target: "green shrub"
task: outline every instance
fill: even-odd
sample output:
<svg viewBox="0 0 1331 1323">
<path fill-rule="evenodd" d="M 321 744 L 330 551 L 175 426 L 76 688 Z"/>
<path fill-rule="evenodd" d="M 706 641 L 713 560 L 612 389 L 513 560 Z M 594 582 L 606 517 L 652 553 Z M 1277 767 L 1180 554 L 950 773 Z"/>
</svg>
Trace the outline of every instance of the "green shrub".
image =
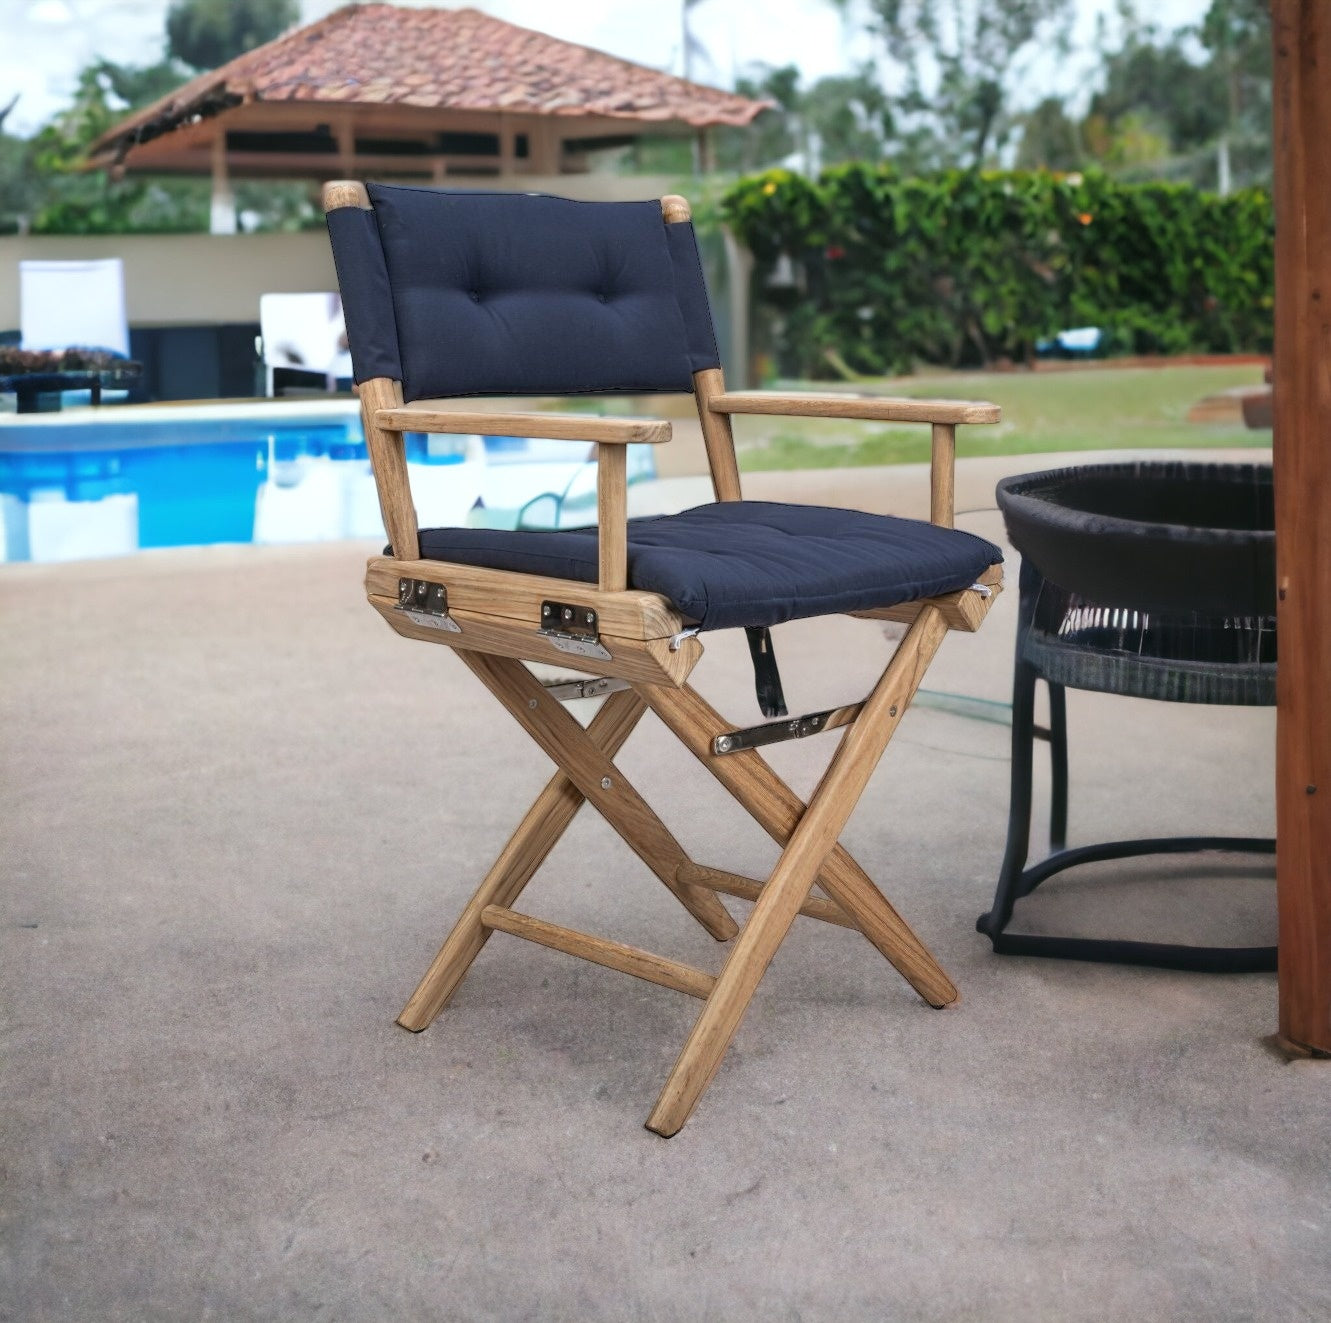
<svg viewBox="0 0 1331 1323">
<path fill-rule="evenodd" d="M 781 169 L 742 179 L 722 199 L 722 216 L 756 257 L 754 293 L 777 327 L 775 350 L 783 374 L 813 376 L 910 370 L 918 362 L 957 366 L 1030 360 L 1036 342 L 1071 326 L 1098 325 L 1115 353 L 1269 351 L 1272 337 L 1273 222 L 1270 198 L 1258 189 L 1222 198 L 1179 184 L 1122 184 L 1098 173 L 1059 176 L 1044 172 L 953 171 L 909 178 L 886 166 L 853 163 L 826 170 L 816 182 Z"/>
</svg>

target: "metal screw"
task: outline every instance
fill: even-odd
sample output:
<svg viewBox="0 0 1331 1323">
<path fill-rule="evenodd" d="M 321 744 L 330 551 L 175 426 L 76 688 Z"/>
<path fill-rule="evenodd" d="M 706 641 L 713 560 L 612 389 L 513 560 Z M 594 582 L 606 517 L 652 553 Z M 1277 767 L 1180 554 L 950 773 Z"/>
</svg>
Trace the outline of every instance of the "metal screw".
<svg viewBox="0 0 1331 1323">
<path fill-rule="evenodd" d="M 538 699 L 533 698 L 528 701 L 528 707 L 534 711 L 538 706 Z"/>
<path fill-rule="evenodd" d="M 565 607 L 562 613 L 562 619 L 566 622 L 571 622 L 573 618 L 573 612 L 571 608 Z"/>
<path fill-rule="evenodd" d="M 544 605 L 542 609 L 542 617 L 548 617 L 552 614 L 551 607 L 548 605 Z"/>
<path fill-rule="evenodd" d="M 898 708 L 896 705 L 892 705 L 889 710 L 889 715 L 893 717 L 897 716 Z"/>
<path fill-rule="evenodd" d="M 716 744 L 716 748 L 719 753 L 723 753 L 727 752 L 731 749 L 733 742 L 730 736 L 722 736 L 717 739 Z"/>
<path fill-rule="evenodd" d="M 602 789 L 607 790 L 612 789 L 612 779 L 608 776 L 602 778 L 600 783 Z"/>
<path fill-rule="evenodd" d="M 588 611 L 585 616 L 585 623 L 590 626 L 590 625 L 594 624 L 596 617 L 594 612 Z"/>
</svg>

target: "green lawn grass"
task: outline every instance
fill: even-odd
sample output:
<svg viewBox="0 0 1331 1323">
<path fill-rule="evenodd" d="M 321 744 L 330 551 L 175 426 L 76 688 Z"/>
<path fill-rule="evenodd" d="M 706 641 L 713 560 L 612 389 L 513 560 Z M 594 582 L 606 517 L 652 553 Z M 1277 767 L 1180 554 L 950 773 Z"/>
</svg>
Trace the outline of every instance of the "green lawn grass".
<svg viewBox="0 0 1331 1323">
<path fill-rule="evenodd" d="M 1105 449 L 1258 447 L 1270 444 L 1271 432 L 1249 430 L 1240 423 L 1188 423 L 1185 414 L 1202 397 L 1236 386 L 1261 384 L 1262 369 L 1254 366 L 1103 368 L 1059 371 L 951 374 L 865 382 L 861 389 L 889 395 L 990 400 L 1002 406 L 1002 423 L 958 428 L 959 457 Z M 801 469 L 924 462 L 929 459 L 930 435 L 928 426 L 887 426 L 827 419 L 734 418 L 740 468 L 747 470 Z"/>
</svg>

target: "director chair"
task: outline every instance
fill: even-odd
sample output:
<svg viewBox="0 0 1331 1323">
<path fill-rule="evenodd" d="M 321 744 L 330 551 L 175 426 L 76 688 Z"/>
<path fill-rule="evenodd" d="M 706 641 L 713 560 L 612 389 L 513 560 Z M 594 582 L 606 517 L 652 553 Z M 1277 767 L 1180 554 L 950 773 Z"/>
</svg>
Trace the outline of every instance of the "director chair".
<svg viewBox="0 0 1331 1323">
<path fill-rule="evenodd" d="M 978 629 L 1001 585 L 1001 553 L 989 542 L 951 528 L 955 425 L 998 421 L 992 404 L 725 391 L 688 204 L 674 196 L 650 203 L 584 203 L 536 195 L 453 194 L 413 187 L 334 182 L 323 195 L 368 443 L 391 549 L 367 564 L 368 600 L 399 635 L 449 646 L 559 767 L 479 887 L 397 1021 L 418 1032 L 447 1004 L 492 931 L 511 934 L 703 999 L 704 1005 L 646 1125 L 665 1137 L 679 1131 L 714 1075 L 765 970 L 798 914 L 861 931 L 932 1007 L 955 1001 L 955 985 L 837 839 L 948 628 Z M 931 423 L 933 428 L 931 523 L 818 507 L 742 501 L 730 415 L 781 414 Z M 599 466 L 596 529 L 558 532 L 417 527 L 402 442 L 407 431 L 500 433 L 594 442 Z M 731 947 L 716 976 L 651 953 L 555 925 L 514 909 L 519 896 L 586 800 L 592 804 L 707 933 Z M 905 622 L 909 626 L 869 696 L 835 709 L 739 729 L 688 686 L 707 630 L 746 627 L 765 716 L 785 713 L 768 629 L 788 619 L 836 613 Z M 695 863 L 612 760 L 649 708 L 785 849 L 771 876 L 762 882 Z M 626 521 L 625 444 L 668 442 L 668 422 L 558 413 L 478 413 L 444 403 L 447 397 L 618 393 L 692 392 L 696 399 L 717 502 L 672 516 Z M 762 760 L 759 746 L 834 729 L 844 732 L 820 784 L 806 806 Z M 573 664 L 590 678 L 546 688 L 522 662 Z M 561 705 L 566 698 L 609 695 L 585 729 Z M 739 929 L 717 892 L 755 902 Z"/>
</svg>

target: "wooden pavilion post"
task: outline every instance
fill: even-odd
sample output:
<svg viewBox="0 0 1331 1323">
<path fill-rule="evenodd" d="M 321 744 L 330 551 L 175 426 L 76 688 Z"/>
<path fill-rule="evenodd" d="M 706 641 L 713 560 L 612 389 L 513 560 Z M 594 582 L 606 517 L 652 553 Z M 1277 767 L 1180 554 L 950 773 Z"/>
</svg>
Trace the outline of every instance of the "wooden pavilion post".
<svg viewBox="0 0 1331 1323">
<path fill-rule="evenodd" d="M 227 159 L 227 136 L 225 124 L 215 122 L 211 144 L 211 177 L 212 187 L 210 203 L 210 234 L 225 235 L 236 234 L 237 222 L 235 201 L 230 182 Z"/>
<path fill-rule="evenodd" d="M 1331 1056 L 1331 127 L 1331 7 L 1323 0 L 1272 0 L 1276 249 L 1274 440 L 1279 657 L 1277 684 L 1277 876 L 1279 919 L 1279 1038 L 1289 1052 Z"/>
</svg>

